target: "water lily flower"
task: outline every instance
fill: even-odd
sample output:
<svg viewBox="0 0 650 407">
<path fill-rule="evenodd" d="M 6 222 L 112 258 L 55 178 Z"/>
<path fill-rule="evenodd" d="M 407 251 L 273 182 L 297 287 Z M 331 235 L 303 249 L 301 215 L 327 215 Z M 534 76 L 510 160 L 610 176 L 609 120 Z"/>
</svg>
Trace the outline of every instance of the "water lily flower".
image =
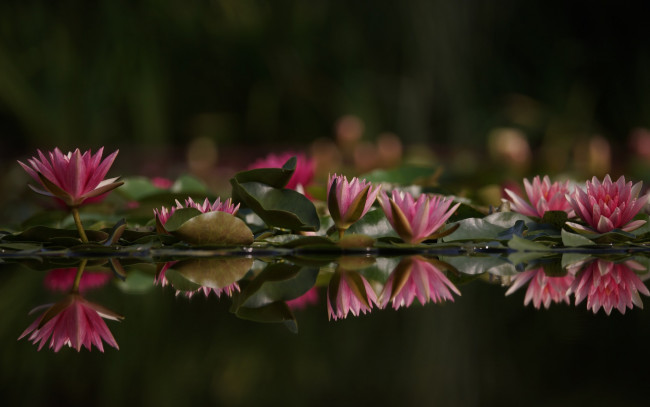
<svg viewBox="0 0 650 407">
<path fill-rule="evenodd" d="M 650 292 L 635 271 L 648 272 L 642 264 L 632 260 L 618 263 L 602 259 L 595 259 L 582 268 L 578 273 L 575 280 L 569 289 L 568 293 L 575 293 L 575 304 L 577 305 L 587 298 L 587 308 L 595 313 L 602 307 L 608 316 L 615 307 L 621 314 L 625 314 L 626 308 L 632 309 L 634 305 L 643 309 L 643 305 L 639 292 L 650 297 Z"/>
<path fill-rule="evenodd" d="M 638 228 L 647 222 L 643 220 L 632 221 L 633 217 L 647 204 L 649 195 L 638 198 L 642 186 L 642 182 L 632 185 L 632 182 L 626 183 L 623 175 L 614 184 L 607 174 L 602 183 L 594 176 L 591 182 L 586 181 L 586 191 L 577 187 L 572 195 L 566 195 L 577 216 L 587 223 L 589 227 L 570 222 L 566 224 L 578 231 L 597 233 L 605 233 L 618 228 L 628 232 Z"/>
<path fill-rule="evenodd" d="M 535 308 L 539 309 L 542 305 L 548 310 L 551 303 L 557 303 L 564 302 L 570 304 L 570 298 L 568 292 L 570 287 L 574 280 L 574 275 L 569 273 L 564 276 L 547 276 L 543 267 L 539 267 L 521 272 L 514 276 L 512 284 L 505 294 L 506 296 L 510 295 L 528 283 L 523 305 L 527 305 L 532 301 Z"/>
<path fill-rule="evenodd" d="M 350 226 L 366 214 L 373 204 L 377 196 L 380 191 L 381 187 L 373 187 L 371 183 L 365 180 L 361 180 L 355 177 L 349 182 L 345 176 L 333 174 L 328 178 L 328 208 L 336 226 L 341 236 Z"/>
<path fill-rule="evenodd" d="M 72 289 L 78 270 L 77 268 L 61 268 L 50 270 L 45 277 L 44 282 L 46 288 L 52 291 L 69 291 Z M 80 292 L 84 292 L 90 289 L 102 287 L 110 281 L 113 273 L 100 271 L 91 271 L 85 270 L 81 277 L 78 288 Z"/>
<path fill-rule="evenodd" d="M 461 295 L 459 291 L 455 286 L 437 266 L 420 256 L 415 256 L 401 260 L 390 275 L 380 296 L 380 307 L 385 308 L 392 300 L 392 307 L 396 310 L 403 306 L 410 307 L 416 297 L 422 306 L 430 301 L 435 303 L 447 300 L 454 302 L 452 292 L 457 295 Z"/>
<path fill-rule="evenodd" d="M 549 176 L 544 176 L 542 180 L 537 175 L 533 180 L 532 184 L 526 179 L 523 180 L 525 188 L 530 204 L 510 189 L 505 188 L 505 193 L 510 197 L 513 210 L 527 216 L 542 218 L 547 211 L 562 211 L 566 212 L 569 218 L 576 216 L 574 211 L 566 196 L 569 192 L 569 181 L 551 183 Z"/>
<path fill-rule="evenodd" d="M 30 186 L 37 193 L 57 198 L 65 203 L 69 207 L 77 207 L 85 203 L 94 202 L 102 199 L 107 193 L 123 184 L 118 177 L 114 178 L 104 179 L 119 151 L 117 150 L 102 160 L 103 146 L 93 155 L 90 149 L 82 154 L 79 149 L 64 154 L 57 148 L 47 154 L 38 150 L 38 156 L 27 160 L 29 166 L 18 160 L 18 162 L 30 176 L 40 183 L 40 187 Z"/>
<path fill-rule="evenodd" d="M 391 199 L 384 191 L 379 197 L 380 204 L 387 218 L 394 229 L 403 240 L 408 243 L 415 244 L 419 243 L 431 237 L 433 233 L 440 229 L 447 220 L 456 210 L 460 206 L 460 202 L 450 208 L 452 199 L 426 194 L 421 194 L 416 201 L 409 192 L 393 190 Z"/>
<path fill-rule="evenodd" d="M 86 300 L 77 293 L 69 293 L 62 301 L 53 305 L 37 307 L 33 312 L 48 306 L 46 311 L 29 326 L 20 336 L 19 340 L 29 335 L 28 339 L 38 346 L 39 351 L 48 343 L 50 348 L 57 352 L 65 345 L 80 351 L 82 346 L 89 350 L 93 345 L 102 352 L 104 351 L 102 340 L 112 347 L 120 349 L 103 319 L 122 320 L 123 317 L 98 304 Z"/>
<path fill-rule="evenodd" d="M 314 177 L 315 161 L 304 154 L 300 153 L 285 152 L 280 154 L 270 154 L 264 158 L 259 159 L 250 165 L 247 169 L 268 168 L 280 168 L 291 158 L 295 156 L 296 158 L 296 167 L 294 173 L 285 187 L 288 189 L 299 190 L 310 185 Z"/>
<path fill-rule="evenodd" d="M 185 205 L 182 204 L 176 199 L 176 205 L 169 208 L 163 207 L 159 209 L 155 208 L 154 213 L 155 217 L 157 218 L 161 225 L 164 225 L 175 212 L 176 210 L 186 208 L 194 208 L 198 210 L 202 213 L 220 211 L 228 213 L 235 216 L 239 208 L 240 204 L 234 205 L 229 197 L 226 201 L 222 202 L 219 197 L 211 204 L 206 197 L 202 204 L 194 202 L 192 198 L 188 197 L 185 201 Z"/>
<path fill-rule="evenodd" d="M 330 280 L 327 291 L 327 298 L 328 318 L 336 320 L 342 318 L 346 318 L 347 314 L 351 312 L 354 316 L 369 312 L 373 306 L 378 304 L 376 294 L 368 282 L 360 273 L 353 271 L 337 270 Z"/>
</svg>

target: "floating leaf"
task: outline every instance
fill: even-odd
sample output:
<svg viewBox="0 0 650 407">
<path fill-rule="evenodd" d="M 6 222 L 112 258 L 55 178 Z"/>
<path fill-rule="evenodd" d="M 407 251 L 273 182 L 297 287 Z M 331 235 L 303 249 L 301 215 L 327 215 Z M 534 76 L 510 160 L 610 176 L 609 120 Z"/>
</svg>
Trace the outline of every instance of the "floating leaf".
<svg viewBox="0 0 650 407">
<path fill-rule="evenodd" d="M 207 212 L 191 218 L 170 233 L 184 241 L 192 244 L 235 245 L 248 245 L 252 244 L 254 240 L 252 232 L 242 220 L 226 212 L 218 211 Z"/>
<path fill-rule="evenodd" d="M 564 228 L 561 232 L 562 241 L 564 246 L 571 247 L 575 247 L 592 245 L 596 244 L 592 240 L 588 239 L 588 238 L 578 234 L 567 232 Z"/>
<path fill-rule="evenodd" d="M 244 203 L 256 213 L 270 226 L 290 229 L 296 231 L 317 231 L 320 227 L 320 221 L 313 203 L 303 195 L 295 191 L 286 189 L 279 189 L 257 182 L 239 183 L 234 177 L 231 181 L 233 189 Z"/>
<path fill-rule="evenodd" d="M 235 174 L 234 178 L 238 183 L 259 182 L 278 189 L 281 189 L 285 187 L 291 178 L 295 170 L 297 162 L 296 156 L 289 158 L 282 168 L 260 168 L 243 171 Z"/>
<path fill-rule="evenodd" d="M 353 234 L 364 235 L 375 238 L 392 236 L 390 237 L 399 237 L 393 229 L 382 209 L 378 208 L 376 209 L 372 209 L 365 214 L 361 219 L 356 222 L 348 229 L 346 233 Z"/>
<path fill-rule="evenodd" d="M 164 225 L 161 225 L 164 231 L 170 233 L 181 227 L 184 223 L 196 216 L 201 215 L 201 211 L 195 208 L 182 208 L 176 210 L 168 219 Z"/>
</svg>

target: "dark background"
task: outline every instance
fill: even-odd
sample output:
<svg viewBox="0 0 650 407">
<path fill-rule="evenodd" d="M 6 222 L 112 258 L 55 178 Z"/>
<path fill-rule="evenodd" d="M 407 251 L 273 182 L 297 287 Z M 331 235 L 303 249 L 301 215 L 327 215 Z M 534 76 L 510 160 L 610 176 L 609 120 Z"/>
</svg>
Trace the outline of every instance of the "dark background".
<svg viewBox="0 0 650 407">
<path fill-rule="evenodd" d="M 484 150 L 491 130 L 505 127 L 519 129 L 537 154 L 548 157 L 538 165 L 544 168 L 555 162 L 554 172 L 574 169 L 577 152 L 595 134 L 613 142 L 616 159 L 631 152 L 627 140 L 634 129 L 650 127 L 650 48 L 644 2 L 574 1 L 519 2 L 514 0 L 457 2 L 417 0 L 405 2 L 383 1 L 177 1 L 173 0 L 132 2 L 102 0 L 89 4 L 77 2 L 7 1 L 0 5 L 0 157 L 11 158 L 32 154 L 36 148 L 118 148 L 153 154 L 169 148 L 182 151 L 196 137 L 207 137 L 223 148 L 262 145 L 270 149 L 306 145 L 320 137 L 331 137 L 336 119 L 351 113 L 365 122 L 365 138 L 372 141 L 380 132 L 394 132 L 408 145 Z"/>
</svg>

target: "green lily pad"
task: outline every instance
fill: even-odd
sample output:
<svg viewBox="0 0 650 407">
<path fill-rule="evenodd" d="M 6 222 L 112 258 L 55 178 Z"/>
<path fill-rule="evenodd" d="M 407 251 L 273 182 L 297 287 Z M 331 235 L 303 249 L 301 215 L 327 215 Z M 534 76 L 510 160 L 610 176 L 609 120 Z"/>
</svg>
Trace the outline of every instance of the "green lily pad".
<svg viewBox="0 0 650 407">
<path fill-rule="evenodd" d="M 295 170 L 297 162 L 296 157 L 292 157 L 284 164 L 282 168 L 262 168 L 243 171 L 235 174 L 234 179 L 236 179 L 238 183 L 259 182 L 275 188 L 281 189 L 285 187 L 291 178 Z"/>
<path fill-rule="evenodd" d="M 239 183 L 234 177 L 231 182 L 233 189 L 241 199 L 243 203 L 251 209 L 270 226 L 290 229 L 296 231 L 317 231 L 320 227 L 320 221 L 313 203 L 303 195 L 295 191 L 286 189 L 279 189 L 257 182 Z"/>
<path fill-rule="evenodd" d="M 244 222 L 235 216 L 225 212 L 219 211 L 207 212 L 191 218 L 169 233 L 184 241 L 193 244 L 236 245 L 248 245 L 252 244 L 254 240 L 252 232 Z"/>
</svg>

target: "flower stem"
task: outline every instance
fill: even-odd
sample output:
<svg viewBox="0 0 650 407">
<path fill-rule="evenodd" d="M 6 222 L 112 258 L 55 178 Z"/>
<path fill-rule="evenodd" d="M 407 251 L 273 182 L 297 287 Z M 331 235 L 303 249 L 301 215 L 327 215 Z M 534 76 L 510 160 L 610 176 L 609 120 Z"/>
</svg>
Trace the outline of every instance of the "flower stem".
<svg viewBox="0 0 650 407">
<path fill-rule="evenodd" d="M 339 235 L 339 239 L 340 241 L 343 237 L 346 230 L 346 229 L 339 228 L 338 231 Z"/>
<path fill-rule="evenodd" d="M 78 293 L 79 286 L 81 278 L 88 260 L 87 259 L 83 259 L 78 268 L 73 285 L 72 289 L 72 293 Z"/>
<path fill-rule="evenodd" d="M 83 243 L 88 243 L 88 239 L 87 237 L 81 221 L 78 209 L 79 208 L 73 207 L 71 209 L 74 220 L 81 239 Z"/>
</svg>

